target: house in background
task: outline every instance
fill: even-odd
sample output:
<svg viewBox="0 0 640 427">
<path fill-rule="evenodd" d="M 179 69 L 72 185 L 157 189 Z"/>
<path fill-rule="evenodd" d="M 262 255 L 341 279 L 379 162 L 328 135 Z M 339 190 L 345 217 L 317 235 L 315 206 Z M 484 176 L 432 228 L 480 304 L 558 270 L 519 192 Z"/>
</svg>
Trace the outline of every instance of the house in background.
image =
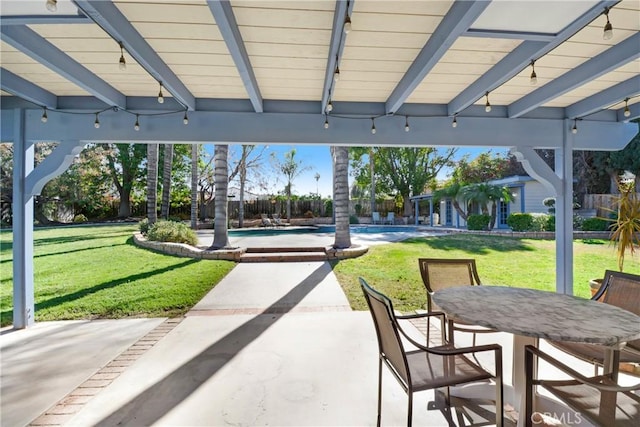
<svg viewBox="0 0 640 427">
<path fill-rule="evenodd" d="M 541 183 L 529 176 L 512 176 L 501 179 L 489 181 L 488 184 L 507 187 L 513 196 L 511 202 L 499 201 L 495 228 L 508 228 L 507 219 L 511 213 L 548 213 L 548 208 L 543 203 L 544 199 L 553 196 Z M 416 224 L 423 223 L 460 228 L 466 228 L 466 222 L 455 209 L 451 198 L 442 198 L 439 202 L 437 208 L 434 203 L 432 194 L 424 194 L 411 198 L 415 205 L 416 219 Z M 470 208 L 469 214 L 481 214 L 480 208 L 477 204 L 473 203 Z M 440 210 L 439 221 L 433 221 L 437 214 L 433 212 Z M 464 210 L 466 203 L 462 200 L 457 200 Z M 428 202 L 430 206 L 426 207 L 424 202 Z M 421 206 L 423 211 L 420 211 Z"/>
</svg>

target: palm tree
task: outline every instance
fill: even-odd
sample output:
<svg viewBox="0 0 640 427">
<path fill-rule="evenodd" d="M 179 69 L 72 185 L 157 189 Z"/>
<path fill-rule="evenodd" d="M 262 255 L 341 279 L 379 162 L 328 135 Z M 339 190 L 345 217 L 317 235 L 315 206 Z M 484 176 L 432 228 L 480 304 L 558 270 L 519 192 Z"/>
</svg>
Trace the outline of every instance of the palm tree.
<svg viewBox="0 0 640 427">
<path fill-rule="evenodd" d="M 488 227 L 490 231 L 494 227 L 497 214 L 497 209 L 500 199 L 506 202 L 510 202 L 512 199 L 511 193 L 507 187 L 483 183 L 467 185 L 461 189 L 461 192 L 465 198 L 469 201 L 477 203 L 480 207 L 483 214 L 486 215 L 490 215 L 491 217 Z M 489 213 L 489 205 L 491 202 L 491 213 Z"/>
<path fill-rule="evenodd" d="M 214 250 L 224 248 L 229 246 L 227 217 L 228 203 L 228 145 L 223 144 L 219 144 L 215 146 L 214 156 L 215 174 L 215 208 L 214 231 L 214 238 L 213 243 L 210 248 Z"/>
<path fill-rule="evenodd" d="M 161 213 L 161 217 L 165 220 L 169 218 L 170 201 L 171 183 L 171 177 L 173 158 L 173 144 L 164 144 L 164 151 L 163 174 L 162 192 Z"/>
<path fill-rule="evenodd" d="M 349 152 L 347 147 L 339 146 L 332 146 L 331 149 L 333 161 L 334 183 L 333 187 L 334 197 L 335 227 L 336 225 L 335 238 L 333 247 L 337 249 L 343 249 L 351 246 L 349 221 L 349 195 L 348 174 Z"/>
<path fill-rule="evenodd" d="M 459 199 L 461 198 L 462 194 L 462 187 L 459 183 L 455 182 L 441 189 L 434 191 L 433 195 L 435 201 L 445 198 L 451 199 L 453 207 L 458 213 L 462 219 L 467 220 L 468 216 L 467 212 L 463 210 L 459 203 Z"/>
<path fill-rule="evenodd" d="M 199 148 L 199 144 L 193 144 L 191 148 L 191 216 L 191 228 L 195 230 L 197 227 L 197 218 L 198 210 L 197 212 L 198 188 L 198 163 L 199 155 L 198 157 Z"/>
<path fill-rule="evenodd" d="M 147 214 L 149 225 L 154 224 L 157 220 L 157 198 L 158 176 L 158 156 L 159 144 L 148 144 L 147 147 Z"/>
<path fill-rule="evenodd" d="M 284 175 L 286 179 L 286 184 L 285 189 L 287 200 L 286 210 L 288 220 L 291 220 L 291 192 L 293 180 L 306 171 L 310 169 L 309 165 L 304 167 L 302 161 L 297 161 L 295 158 L 296 150 L 292 149 L 291 151 L 284 153 L 284 162 L 279 162 L 275 156 L 274 159 L 276 169 Z"/>
</svg>

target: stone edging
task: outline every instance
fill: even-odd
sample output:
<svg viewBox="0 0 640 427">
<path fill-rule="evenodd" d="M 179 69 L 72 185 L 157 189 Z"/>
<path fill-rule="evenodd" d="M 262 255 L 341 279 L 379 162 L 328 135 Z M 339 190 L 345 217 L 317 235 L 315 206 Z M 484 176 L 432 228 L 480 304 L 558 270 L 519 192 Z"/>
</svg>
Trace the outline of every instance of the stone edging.
<svg viewBox="0 0 640 427">
<path fill-rule="evenodd" d="M 139 232 L 134 232 L 134 243 L 138 246 L 164 253 L 170 255 L 200 259 L 222 260 L 239 261 L 241 256 L 246 250 L 245 248 L 222 249 L 213 251 L 199 248 L 186 244 L 181 243 L 165 242 L 151 241 L 147 239 Z"/>
</svg>

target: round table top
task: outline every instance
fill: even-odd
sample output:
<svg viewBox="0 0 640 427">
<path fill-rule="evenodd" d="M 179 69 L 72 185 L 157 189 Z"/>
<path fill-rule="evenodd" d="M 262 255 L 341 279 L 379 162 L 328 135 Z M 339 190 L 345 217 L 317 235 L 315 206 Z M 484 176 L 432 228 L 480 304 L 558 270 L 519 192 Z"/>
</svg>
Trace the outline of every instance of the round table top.
<svg viewBox="0 0 640 427">
<path fill-rule="evenodd" d="M 448 288 L 437 291 L 432 295 L 433 301 L 452 319 L 514 334 L 560 341 L 583 342 L 615 347 L 632 340 L 640 339 L 640 316 L 612 305 L 568 295 L 531 289 L 490 286 L 464 286 Z"/>
</svg>

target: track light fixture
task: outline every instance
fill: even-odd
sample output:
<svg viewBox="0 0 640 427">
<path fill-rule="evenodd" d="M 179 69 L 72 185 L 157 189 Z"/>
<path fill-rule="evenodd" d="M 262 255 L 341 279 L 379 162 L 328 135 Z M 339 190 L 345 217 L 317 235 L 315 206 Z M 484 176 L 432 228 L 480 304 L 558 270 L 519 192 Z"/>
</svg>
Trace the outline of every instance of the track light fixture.
<svg viewBox="0 0 640 427">
<path fill-rule="evenodd" d="M 121 71 L 125 71 L 126 69 L 126 61 L 124 55 L 124 48 L 122 42 L 119 42 L 119 46 L 121 51 L 121 56 L 119 60 L 119 68 Z"/>
<path fill-rule="evenodd" d="M 408 116 L 405 116 L 405 129 L 404 127 L 405 132 L 409 132 L 410 131 L 410 127 L 408 121 Z"/>
<path fill-rule="evenodd" d="M 161 80 L 159 83 L 160 88 L 159 90 L 158 99 L 157 99 L 160 104 L 164 103 L 164 98 L 163 94 L 162 89 L 163 86 Z"/>
<path fill-rule="evenodd" d="M 98 116 L 99 113 L 95 113 L 95 117 L 94 126 L 96 129 L 100 128 L 100 122 Z"/>
<path fill-rule="evenodd" d="M 487 112 L 487 113 L 491 111 L 491 105 L 489 101 L 489 92 L 487 91 L 485 95 L 486 99 L 485 108 L 485 112 Z"/>
<path fill-rule="evenodd" d="M 43 123 L 47 123 L 48 119 L 47 113 L 47 109 L 45 106 L 43 109 L 43 113 L 41 117 L 41 122 Z"/>
<path fill-rule="evenodd" d="M 623 113 L 624 117 L 630 117 L 631 113 L 629 108 L 628 105 L 629 98 L 625 98 L 625 105 Z"/>
<path fill-rule="evenodd" d="M 451 124 L 453 128 L 456 128 L 458 124 L 457 121 L 457 114 L 454 114 L 452 124 Z"/>
<path fill-rule="evenodd" d="M 325 115 L 324 129 L 328 129 L 329 127 L 328 117 Z"/>
<path fill-rule="evenodd" d="M 188 125 L 189 124 L 188 113 L 187 115 L 187 110 L 185 110 L 183 119 L 183 123 L 184 125 Z"/>
<path fill-rule="evenodd" d="M 535 71 L 535 60 L 532 60 L 531 63 L 532 71 L 530 77 L 530 84 L 532 85 L 536 85 L 537 83 L 537 75 Z"/>
<path fill-rule="evenodd" d="M 572 134 L 577 134 L 578 132 L 577 123 L 577 119 L 574 119 L 574 123 L 572 128 L 571 130 Z"/>
<path fill-rule="evenodd" d="M 345 34 L 351 33 L 350 32 L 352 28 L 350 16 L 347 14 L 345 18 L 344 25 L 343 27 Z"/>
<path fill-rule="evenodd" d="M 57 11 L 57 0 L 46 0 L 46 9 L 51 12 L 53 13 Z"/>
<path fill-rule="evenodd" d="M 139 131 L 140 130 L 139 119 L 139 114 L 136 114 L 136 120 L 134 125 L 134 129 L 135 131 Z"/>
<path fill-rule="evenodd" d="M 371 132 L 372 134 L 376 134 L 375 119 L 373 118 L 371 118 L 372 123 Z"/>
<path fill-rule="evenodd" d="M 604 27 L 603 35 L 603 39 L 606 40 L 610 40 L 613 36 L 613 29 L 612 25 L 609 20 L 609 13 L 610 9 L 609 7 L 605 7 L 604 12 L 605 17 L 606 15 L 606 23 Z"/>
</svg>

